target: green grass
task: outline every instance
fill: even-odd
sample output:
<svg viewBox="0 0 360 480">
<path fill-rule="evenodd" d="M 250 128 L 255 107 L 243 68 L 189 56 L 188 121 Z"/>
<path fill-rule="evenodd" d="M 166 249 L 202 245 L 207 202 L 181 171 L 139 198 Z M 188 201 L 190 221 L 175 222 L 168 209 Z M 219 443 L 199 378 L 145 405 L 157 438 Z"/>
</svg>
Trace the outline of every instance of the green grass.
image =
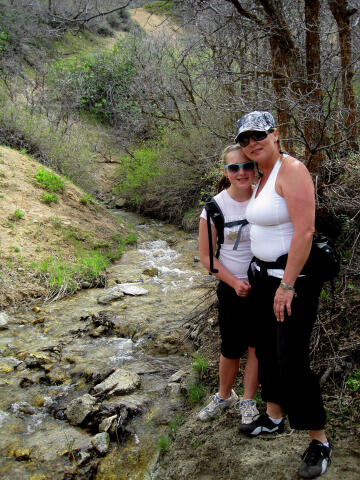
<svg viewBox="0 0 360 480">
<path fill-rule="evenodd" d="M 360 387 L 360 370 L 357 370 L 351 374 L 346 382 L 346 385 L 354 392 L 355 392 L 359 391 Z"/>
<path fill-rule="evenodd" d="M 171 15 L 174 6 L 172 0 L 159 0 L 157 1 L 149 2 L 143 5 L 143 8 L 147 10 L 150 13 L 160 15 Z"/>
<path fill-rule="evenodd" d="M 57 195 L 52 193 L 43 193 L 41 199 L 44 203 L 49 204 L 54 203 L 58 203 L 58 199 L 59 200 Z"/>
<path fill-rule="evenodd" d="M 92 204 L 94 201 L 94 200 L 91 194 L 85 193 L 80 199 L 80 203 L 84 205 Z"/>
<path fill-rule="evenodd" d="M 12 217 L 15 220 L 20 220 L 24 218 L 25 214 L 24 212 L 18 209 L 15 209 L 14 213 Z"/>
<path fill-rule="evenodd" d="M 39 168 L 35 178 L 38 185 L 42 188 L 50 192 L 57 192 L 61 193 L 64 191 L 65 187 L 64 181 L 60 177 L 54 173 L 43 168 Z"/>
<path fill-rule="evenodd" d="M 194 360 L 192 364 L 192 369 L 198 373 L 201 379 L 206 371 L 207 371 L 209 367 L 209 363 L 207 359 L 203 357 L 200 353 L 196 353 Z"/>
<path fill-rule="evenodd" d="M 194 384 L 190 386 L 188 390 L 188 400 L 191 406 L 194 406 L 201 403 L 205 395 L 205 389 L 203 385 L 201 384 Z"/>
<path fill-rule="evenodd" d="M 157 443 L 157 445 L 160 451 L 160 454 L 164 454 L 170 451 L 170 447 L 171 441 L 168 436 L 165 435 L 161 435 Z"/>
</svg>

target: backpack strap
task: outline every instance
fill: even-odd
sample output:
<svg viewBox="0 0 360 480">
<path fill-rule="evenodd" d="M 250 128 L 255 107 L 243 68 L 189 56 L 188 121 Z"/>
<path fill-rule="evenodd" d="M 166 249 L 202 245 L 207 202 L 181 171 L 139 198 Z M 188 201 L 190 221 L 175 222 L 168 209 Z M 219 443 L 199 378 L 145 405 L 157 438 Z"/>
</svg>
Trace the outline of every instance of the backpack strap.
<svg viewBox="0 0 360 480">
<path fill-rule="evenodd" d="M 211 225 L 210 218 L 213 220 L 215 227 L 217 231 L 217 246 L 216 250 L 215 257 L 218 258 L 221 246 L 224 240 L 224 217 L 222 212 L 219 206 L 214 198 L 210 198 L 212 199 L 205 204 L 205 208 L 207 215 L 207 225 L 209 245 L 209 251 L 210 265 L 209 267 L 210 273 L 218 273 L 218 269 L 214 269 L 213 259 L 214 255 L 214 250 L 213 246 Z"/>
</svg>

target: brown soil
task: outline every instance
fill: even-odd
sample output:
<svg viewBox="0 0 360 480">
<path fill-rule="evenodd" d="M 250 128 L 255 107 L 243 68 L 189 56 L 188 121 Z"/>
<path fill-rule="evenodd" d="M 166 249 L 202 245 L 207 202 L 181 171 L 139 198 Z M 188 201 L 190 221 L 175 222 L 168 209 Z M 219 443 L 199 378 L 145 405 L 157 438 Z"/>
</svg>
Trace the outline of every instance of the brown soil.
<svg viewBox="0 0 360 480">
<path fill-rule="evenodd" d="M 162 456 L 155 476 L 156 480 L 259 480 L 270 479 L 274 480 L 299 479 L 297 472 L 301 461 L 301 457 L 309 442 L 307 432 L 293 431 L 287 426 L 284 434 L 273 436 L 250 439 L 238 433 L 239 417 L 236 410 L 232 409 L 210 422 L 200 422 L 196 417 L 201 407 L 185 408 L 183 415 L 183 422 L 170 446 L 170 451 Z M 333 444 L 332 462 L 324 478 L 328 480 L 352 480 L 360 478 L 360 429 L 345 415 L 330 415 L 327 427 L 327 434 Z M 219 337 L 217 327 L 213 326 L 216 313 L 213 307 L 201 317 L 201 326 L 199 335 L 195 340 L 196 345 L 203 356 L 210 360 L 210 367 L 204 379 L 209 396 L 216 391 L 218 378 Z M 332 413 L 333 404 L 328 398 L 329 385 L 325 384 L 324 389 L 325 407 Z M 242 378 L 240 376 L 234 388 L 237 392 L 241 391 Z M 259 410 L 264 411 L 265 405 L 259 400 Z"/>
<path fill-rule="evenodd" d="M 101 206 L 95 203 L 84 204 L 80 201 L 85 193 L 65 179 L 65 192 L 58 195 L 58 203 L 45 204 L 42 200 L 42 195 L 45 191 L 37 185 L 35 178 L 37 171 L 42 165 L 12 149 L 0 147 L 0 211 L 1 215 L 0 228 L 0 307 L 15 306 L 25 301 L 30 302 L 37 298 L 42 299 L 46 293 L 44 286 L 36 274 L 36 270 L 31 262 L 43 260 L 51 255 L 69 261 L 74 257 L 75 249 L 83 244 L 85 249 L 91 247 L 95 248 L 112 241 L 112 235 L 127 230 L 119 221 Z M 18 220 L 14 215 L 15 210 L 23 211 L 24 217 Z"/>
</svg>

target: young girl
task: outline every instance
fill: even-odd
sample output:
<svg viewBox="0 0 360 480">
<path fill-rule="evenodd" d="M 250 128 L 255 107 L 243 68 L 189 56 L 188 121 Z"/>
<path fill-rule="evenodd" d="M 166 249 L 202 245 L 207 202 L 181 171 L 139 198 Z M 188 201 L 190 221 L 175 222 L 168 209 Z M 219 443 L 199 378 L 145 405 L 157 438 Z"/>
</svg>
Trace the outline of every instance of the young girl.
<svg viewBox="0 0 360 480">
<path fill-rule="evenodd" d="M 238 401 L 238 397 L 232 388 L 240 366 L 240 358 L 248 349 L 248 358 L 245 369 L 244 379 L 244 395 L 239 404 L 239 410 L 242 416 L 242 423 L 250 423 L 259 412 L 253 399 L 255 395 L 258 385 L 257 359 L 253 348 L 251 288 L 247 278 L 247 271 L 252 255 L 250 247 L 249 225 L 241 226 L 241 231 L 239 236 L 239 225 L 224 227 L 224 241 L 221 246 L 219 259 L 214 257 L 214 252 L 209 252 L 209 241 L 205 208 L 201 214 L 199 230 L 199 245 L 200 261 L 210 271 L 210 256 L 213 256 L 214 275 L 220 280 L 217 290 L 220 334 L 222 342 L 219 369 L 220 385 L 219 392 L 214 395 L 212 401 L 197 415 L 200 420 L 205 421 L 221 413 L 221 411 L 232 406 Z M 219 183 L 220 192 L 214 198 L 220 208 L 226 223 L 245 219 L 245 211 L 252 194 L 252 184 L 255 178 L 256 164 L 245 157 L 239 145 L 231 145 L 224 149 L 221 157 L 223 164 L 222 172 L 224 176 Z M 218 233 L 212 221 L 211 229 L 212 235 L 212 245 L 216 245 Z"/>
</svg>

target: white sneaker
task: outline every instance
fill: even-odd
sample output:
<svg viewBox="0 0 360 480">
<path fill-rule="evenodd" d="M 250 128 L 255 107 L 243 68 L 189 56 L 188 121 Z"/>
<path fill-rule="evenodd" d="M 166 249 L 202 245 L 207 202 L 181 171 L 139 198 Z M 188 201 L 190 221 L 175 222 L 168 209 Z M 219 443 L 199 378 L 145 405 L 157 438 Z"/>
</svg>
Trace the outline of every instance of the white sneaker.
<svg viewBox="0 0 360 480">
<path fill-rule="evenodd" d="M 237 394 L 232 389 L 231 396 L 227 399 L 223 399 L 219 397 L 217 393 L 214 395 L 212 401 L 203 409 L 198 414 L 197 418 L 202 421 L 206 421 L 220 414 L 222 410 L 226 409 L 231 407 L 237 402 L 238 398 Z"/>
<path fill-rule="evenodd" d="M 242 424 L 248 424 L 252 422 L 259 414 L 255 401 L 252 399 L 242 399 L 237 403 L 236 408 L 239 412 L 242 418 Z"/>
</svg>

